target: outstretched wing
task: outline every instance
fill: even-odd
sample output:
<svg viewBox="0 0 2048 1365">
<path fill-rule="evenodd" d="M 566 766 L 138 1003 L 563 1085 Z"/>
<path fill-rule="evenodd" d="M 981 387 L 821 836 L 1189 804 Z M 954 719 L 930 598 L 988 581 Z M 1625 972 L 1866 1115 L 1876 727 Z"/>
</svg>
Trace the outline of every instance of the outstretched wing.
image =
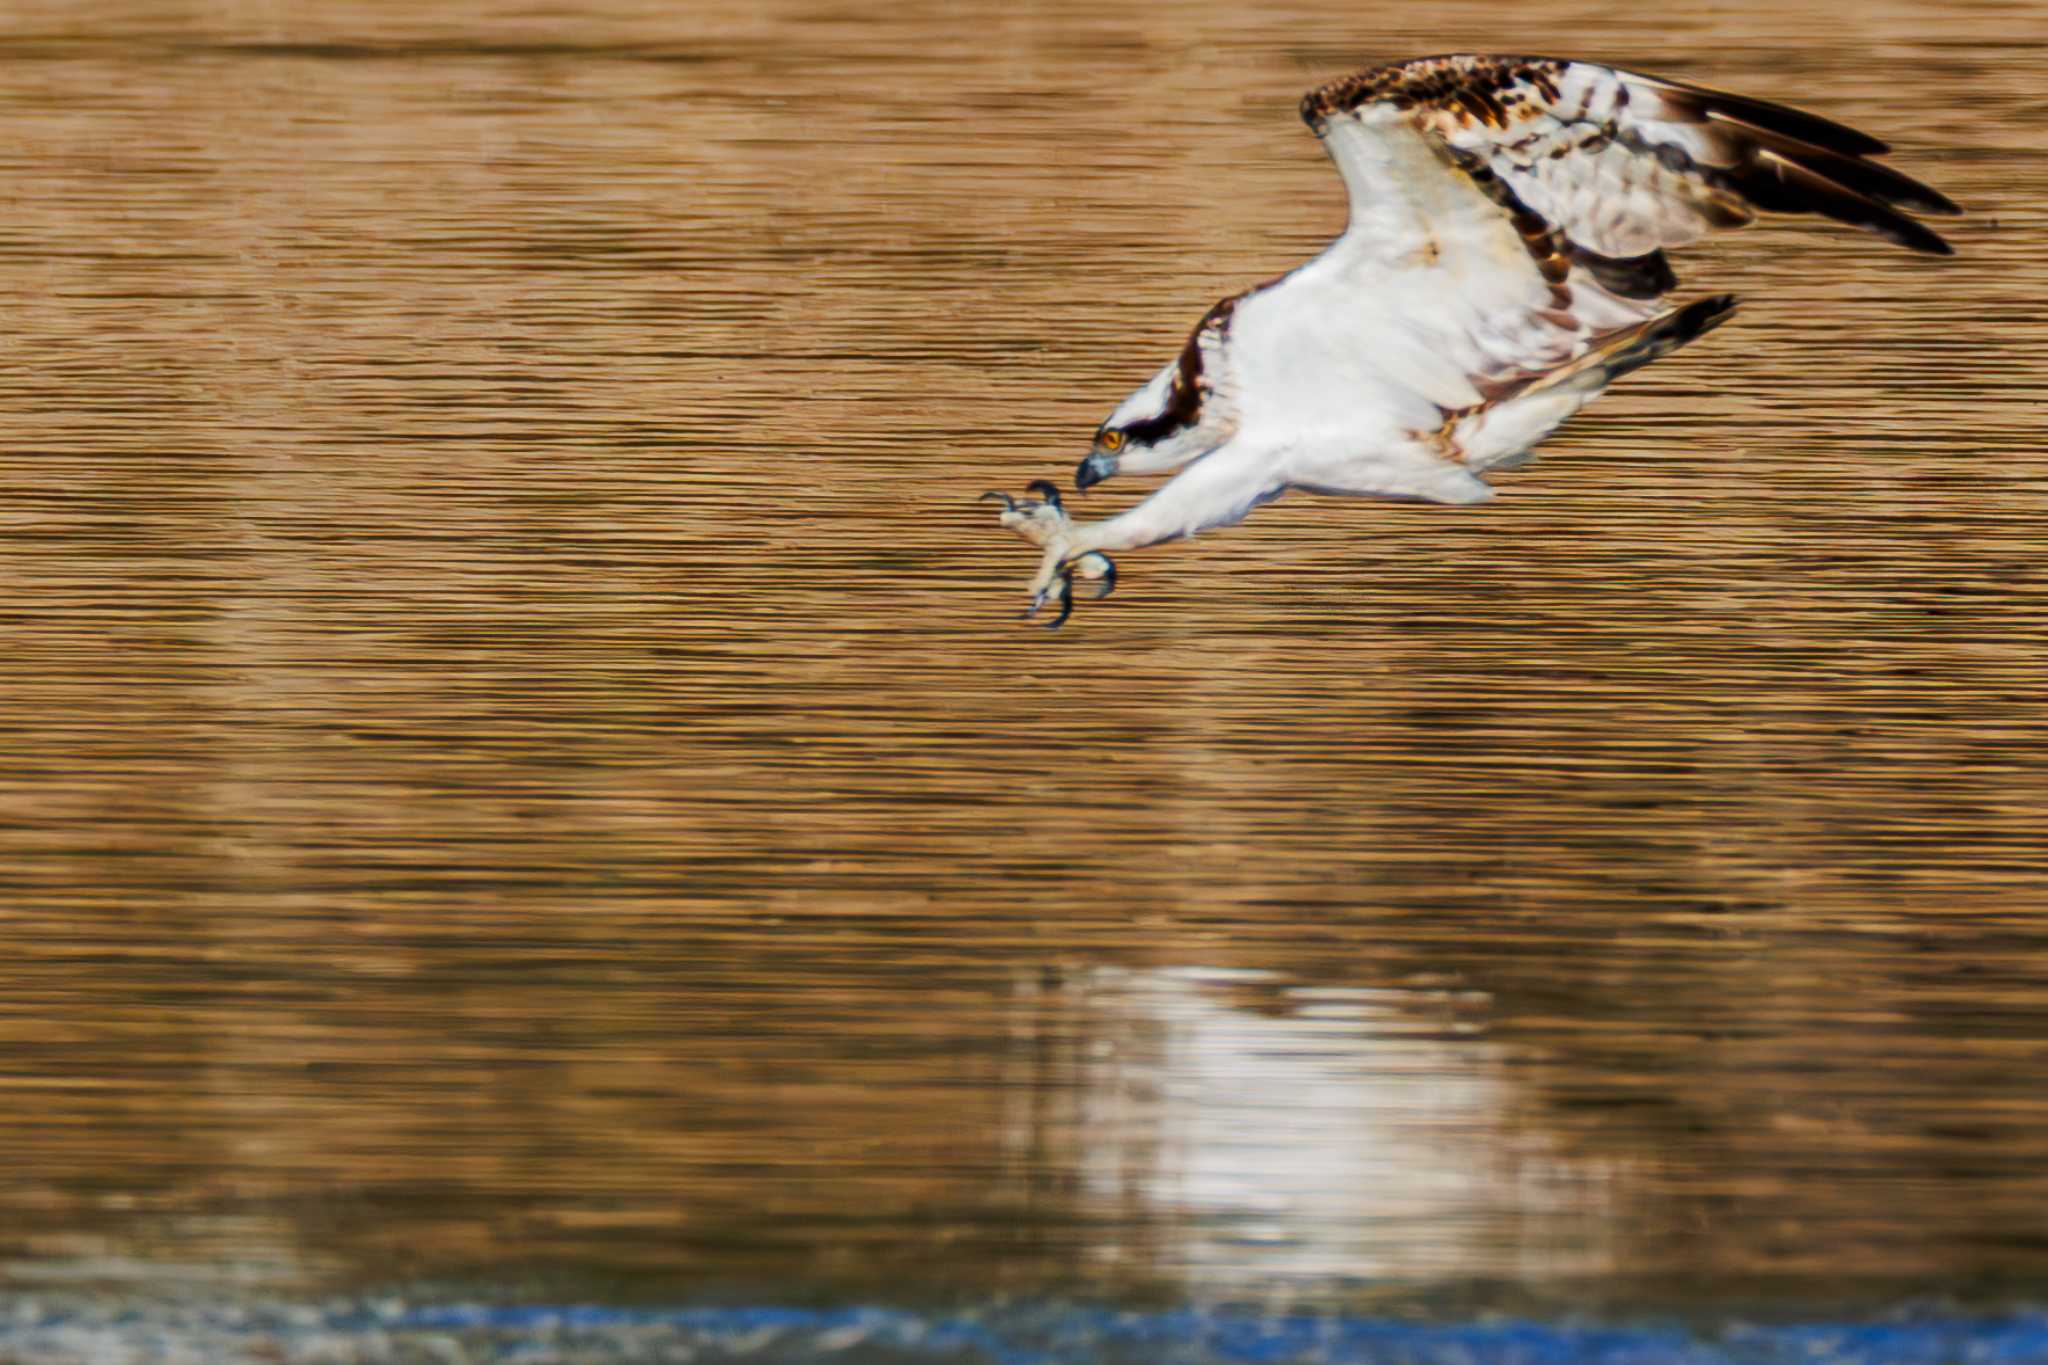
<svg viewBox="0 0 2048 1365">
<path fill-rule="evenodd" d="M 1441 455 L 1476 468 L 1510 459 L 1594 395 L 1612 367 L 1587 368 L 1611 352 L 1639 364 L 1653 333 L 1670 345 L 1661 298 L 1678 283 L 1663 254 L 1716 228 L 1746 225 L 1760 212 L 1819 213 L 1922 252 L 1948 254 L 1946 242 L 1906 214 L 1959 212 L 1945 197 L 1873 159 L 1884 143 L 1820 117 L 1786 107 L 1588 63 L 1535 58 L 1461 55 L 1421 59 L 1344 78 L 1308 93 L 1301 110 L 1339 167 L 1350 197 L 1352 221 L 1331 251 L 1326 279 L 1389 312 L 1416 352 L 1438 362 L 1428 381 L 1408 384 L 1436 404 L 1445 424 L 1434 440 Z M 1501 421 L 1500 406 L 1540 388 L 1551 396 Z"/>
<path fill-rule="evenodd" d="M 1458 55 L 1422 59 L 1356 74 L 1311 91 L 1302 101 L 1302 117 L 1327 141 L 1350 190 L 1354 208 L 1412 198 L 1412 190 L 1385 177 L 1390 141 L 1417 137 L 1515 219 L 1524 236 L 1624 287 L 1668 281 L 1668 269 L 1653 253 L 1694 241 L 1712 228 L 1744 225 L 1763 212 L 1822 214 L 1921 252 L 1949 254 L 1946 242 L 1905 214 L 1956 214 L 1959 208 L 1934 190 L 1870 158 L 1889 149 L 1875 138 L 1817 116 L 1775 104 L 1589 63 L 1534 58 Z"/>
</svg>

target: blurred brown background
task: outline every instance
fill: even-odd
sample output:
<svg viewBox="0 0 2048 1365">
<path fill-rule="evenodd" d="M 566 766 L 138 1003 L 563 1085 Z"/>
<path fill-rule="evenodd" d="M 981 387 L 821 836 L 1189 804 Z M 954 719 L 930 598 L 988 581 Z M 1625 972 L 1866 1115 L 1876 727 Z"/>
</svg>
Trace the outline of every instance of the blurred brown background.
<svg viewBox="0 0 2048 1365">
<path fill-rule="evenodd" d="M 1457 1292 L 1659 1303 L 1719 1294 L 2022 1293 L 2048 1273 L 2048 742 L 2042 220 L 2048 14 L 2040 5 L 937 3 L 284 4 L 6 4 L 0 44 L 0 442 L 0 1280 L 357 1284 L 400 1276 L 565 1276 L 589 1292 L 1032 1290 L 1398 1299 Z M 1050 636 L 1013 619 L 1035 560 L 974 497 L 1069 471 L 1100 416 L 1167 357 L 1211 300 L 1304 260 L 1342 225 L 1342 190 L 1293 110 L 1301 90 L 1358 65 L 1473 47 L 1587 56 L 1802 104 L 1895 142 L 1896 163 L 1969 207 L 1946 263 L 1825 225 L 1769 225 L 1682 255 L 1688 288 L 1746 295 L 1737 323 L 1622 385 L 1480 510 L 1288 499 L 1229 534 L 1126 556 L 1123 591 Z"/>
</svg>

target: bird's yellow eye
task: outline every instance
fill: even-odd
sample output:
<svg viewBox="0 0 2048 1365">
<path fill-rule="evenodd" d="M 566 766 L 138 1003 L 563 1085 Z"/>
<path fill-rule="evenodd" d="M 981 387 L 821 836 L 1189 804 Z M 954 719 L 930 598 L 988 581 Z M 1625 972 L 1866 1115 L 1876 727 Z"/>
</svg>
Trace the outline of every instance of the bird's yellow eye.
<svg viewBox="0 0 2048 1365">
<path fill-rule="evenodd" d="M 1120 451 L 1124 443 L 1124 435 L 1121 431 L 1113 430 L 1107 430 L 1102 433 L 1100 440 L 1104 448 L 1112 452 Z"/>
</svg>

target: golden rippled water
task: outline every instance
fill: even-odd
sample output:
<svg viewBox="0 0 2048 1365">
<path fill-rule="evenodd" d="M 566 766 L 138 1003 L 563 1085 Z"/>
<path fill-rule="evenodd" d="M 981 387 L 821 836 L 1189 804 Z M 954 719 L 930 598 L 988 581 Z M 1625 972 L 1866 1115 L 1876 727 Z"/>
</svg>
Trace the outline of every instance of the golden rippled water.
<svg viewBox="0 0 2048 1365">
<path fill-rule="evenodd" d="M 0 318 L 0 620 L 0 1284 L 572 1279 L 589 1292 L 1003 1292 L 1391 1298 L 1496 1289 L 1572 1303 L 2030 1290 L 2048 1277 L 2048 479 L 2042 122 L 2048 19 L 2037 5 L 1729 4 L 1673 13 L 1601 5 L 984 3 L 168 4 L 12 3 L 0 44 Z M 1949 262 L 1813 223 L 1772 225 L 1683 253 L 1686 286 L 1747 296 L 1736 323 L 1627 381 L 1477 510 L 1288 499 L 1229 533 L 1123 557 L 1123 589 L 1052 636 L 1015 620 L 1035 560 L 974 498 L 1070 471 L 1092 428 L 1216 298 L 1304 259 L 1342 225 L 1342 192 L 1292 108 L 1302 89 L 1364 63 L 1468 47 L 1588 55 L 1805 105 L 1894 141 L 1897 164 L 1968 206 Z"/>
</svg>

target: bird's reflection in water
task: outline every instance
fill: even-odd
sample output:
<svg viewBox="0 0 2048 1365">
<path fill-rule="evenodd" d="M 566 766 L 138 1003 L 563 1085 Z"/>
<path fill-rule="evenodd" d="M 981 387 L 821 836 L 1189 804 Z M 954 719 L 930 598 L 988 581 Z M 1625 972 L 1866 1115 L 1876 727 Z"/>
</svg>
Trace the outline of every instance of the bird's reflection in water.
<svg viewBox="0 0 2048 1365">
<path fill-rule="evenodd" d="M 1610 1159 L 1571 1157 L 1544 1133 L 1507 1051 L 1486 1036 L 1489 1001 L 1483 993 L 1428 986 L 1400 989 L 1313 985 L 1258 970 L 1097 968 L 1070 979 L 1032 978 L 1019 991 L 1038 1042 L 1033 1083 L 1014 1087 L 1013 1157 L 1059 1194 L 1100 1210 L 1102 1237 L 1087 1246 L 1092 1262 L 1180 1281 L 1189 1289 L 1239 1290 L 1261 1282 L 1295 1292 L 1318 1284 L 1421 1280 L 1484 1265 L 1554 1276 L 1607 1270 L 1615 1259 L 1600 1230 L 1615 1178 Z"/>
</svg>

